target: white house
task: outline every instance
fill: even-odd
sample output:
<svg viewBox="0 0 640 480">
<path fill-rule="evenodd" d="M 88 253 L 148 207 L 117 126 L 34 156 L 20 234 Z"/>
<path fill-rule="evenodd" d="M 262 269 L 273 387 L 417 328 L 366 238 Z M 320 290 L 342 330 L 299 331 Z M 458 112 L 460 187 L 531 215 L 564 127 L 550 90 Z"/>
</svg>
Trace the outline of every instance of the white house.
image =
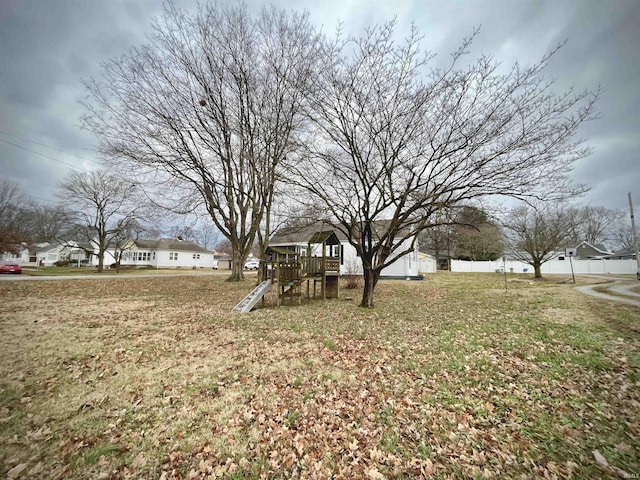
<svg viewBox="0 0 640 480">
<path fill-rule="evenodd" d="M 193 269 L 212 268 L 217 268 L 217 263 L 214 257 L 214 253 L 203 248 L 193 242 L 176 239 L 162 239 L 158 240 L 130 240 L 122 246 L 121 266 L 133 266 L 159 268 L 189 268 Z M 105 253 L 105 267 L 115 263 L 115 257 L 116 253 L 114 247 L 109 247 Z M 94 264 L 97 264 L 97 257 L 94 257 Z"/>
<path fill-rule="evenodd" d="M 314 234 L 322 231 L 333 230 L 340 241 L 340 245 L 328 246 L 328 255 L 340 257 L 340 275 L 346 275 L 353 274 L 362 275 L 362 263 L 355 249 L 347 240 L 344 234 L 327 223 L 317 222 L 309 225 L 285 228 L 276 232 L 270 240 L 269 245 L 273 247 L 297 247 L 304 255 L 308 246 L 308 242 Z M 381 273 L 381 278 L 407 279 L 420 279 L 417 244 L 416 244 L 410 253 L 397 257 L 393 263 L 383 269 Z M 315 245 L 312 254 L 320 256 L 321 252 L 317 251 L 322 245 Z M 410 239 L 404 242 L 408 248 L 410 244 Z M 398 249 L 402 250 L 402 246 Z"/>
<path fill-rule="evenodd" d="M 420 274 L 431 273 L 435 273 L 437 270 L 437 261 L 435 256 L 422 252 L 418 252 L 418 260 L 419 264 L 418 269 Z"/>
<path fill-rule="evenodd" d="M 79 261 L 85 259 L 89 255 L 84 248 L 80 246 L 77 242 L 71 241 L 64 242 L 51 244 L 47 243 L 37 244 L 35 250 L 36 264 L 40 266 L 52 266 L 59 261 Z"/>
<path fill-rule="evenodd" d="M 30 253 L 26 243 L 19 244 L 21 245 L 16 245 L 16 253 L 7 251 L 0 253 L 0 260 L 18 264 L 21 265 L 27 264 L 30 260 Z"/>
</svg>

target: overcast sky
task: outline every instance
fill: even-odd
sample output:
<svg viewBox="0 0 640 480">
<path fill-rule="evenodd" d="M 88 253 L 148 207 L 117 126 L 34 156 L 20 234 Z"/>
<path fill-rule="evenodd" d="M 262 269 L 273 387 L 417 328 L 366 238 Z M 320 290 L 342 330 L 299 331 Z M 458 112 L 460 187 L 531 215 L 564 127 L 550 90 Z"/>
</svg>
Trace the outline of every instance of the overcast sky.
<svg viewBox="0 0 640 480">
<path fill-rule="evenodd" d="M 426 0 L 275 0 L 275 5 L 310 12 L 312 21 L 326 32 L 332 32 L 341 20 L 347 33 L 358 33 L 366 26 L 385 21 L 396 15 L 401 28 L 408 28 L 413 21 L 424 35 L 424 47 L 445 59 L 477 25 L 483 28 L 472 48 L 474 54 L 490 54 L 508 66 L 517 61 L 525 65 L 535 61 L 560 42 L 569 41 L 552 60 L 548 75 L 557 78 L 558 88 L 572 86 L 580 90 L 602 87 L 603 93 L 598 105 L 600 118 L 584 126 L 580 134 L 593 149 L 593 154 L 577 164 L 573 176 L 576 182 L 589 184 L 593 188 L 583 199 L 583 203 L 628 210 L 627 191 L 632 193 L 636 207 L 640 211 L 640 15 L 640 0 L 488 0 L 482 1 Z M 93 151 L 96 142 L 92 135 L 79 128 L 80 101 L 86 96 L 80 80 L 99 75 L 101 62 L 125 53 L 126 48 L 143 44 L 152 18 L 161 12 L 161 0 L 0 0 L 0 176 L 16 181 L 30 194 L 42 203 L 53 203 L 56 184 L 72 170 L 91 170 L 99 167 L 99 160 Z M 196 0 L 176 0 L 179 6 L 192 10 Z M 258 8 L 262 3 L 256 0 L 247 0 L 249 8 Z"/>
</svg>

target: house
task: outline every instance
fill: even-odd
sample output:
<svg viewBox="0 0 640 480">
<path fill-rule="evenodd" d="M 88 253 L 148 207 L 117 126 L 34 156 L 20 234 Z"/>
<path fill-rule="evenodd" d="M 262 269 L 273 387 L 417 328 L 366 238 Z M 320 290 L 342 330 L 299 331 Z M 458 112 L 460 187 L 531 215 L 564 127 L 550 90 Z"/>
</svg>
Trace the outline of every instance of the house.
<svg viewBox="0 0 640 480">
<path fill-rule="evenodd" d="M 612 253 L 606 250 L 606 249 L 603 245 L 599 244 L 595 246 L 585 241 L 583 241 L 575 247 L 576 253 L 574 258 L 579 259 L 601 259 L 606 257 Z M 566 255 L 566 249 L 563 249 L 559 251 L 553 256 L 559 260 L 564 260 Z"/>
<path fill-rule="evenodd" d="M 339 245 L 327 245 L 327 256 L 340 257 L 340 275 L 362 275 L 362 264 L 355 248 L 348 241 L 344 234 L 326 222 L 316 222 L 308 225 L 289 227 L 278 230 L 271 238 L 268 244 L 272 247 L 297 248 L 303 256 L 308 248 L 309 239 L 319 232 L 330 230 L 334 231 L 339 241 Z M 383 269 L 381 273 L 381 278 L 402 279 L 417 279 L 422 278 L 419 273 L 417 241 L 416 244 L 410 253 L 397 257 L 393 263 Z M 315 251 L 322 246 L 314 245 L 311 254 L 315 256 L 321 256 L 321 252 Z M 405 241 L 406 246 L 410 246 L 410 240 Z"/>
<path fill-rule="evenodd" d="M 0 260 L 18 264 L 21 265 L 27 264 L 30 260 L 30 252 L 27 244 L 23 242 L 19 245 L 16 245 L 13 251 L 7 251 L 0 253 Z"/>
<path fill-rule="evenodd" d="M 418 252 L 418 270 L 420 274 L 433 273 L 437 271 L 437 262 L 436 257 L 427 253 Z"/>
<path fill-rule="evenodd" d="M 592 245 L 585 241 L 583 241 L 575 247 L 577 252 L 576 257 L 579 259 L 600 259 L 612 253 L 605 248 L 602 244 Z"/>
<path fill-rule="evenodd" d="M 636 254 L 635 249 L 631 248 L 627 248 L 622 250 L 618 251 L 606 256 L 602 257 L 608 260 L 621 259 L 621 260 L 626 259 L 636 259 Z"/>
<path fill-rule="evenodd" d="M 194 269 L 215 268 L 214 253 L 201 247 L 193 242 L 177 239 L 143 240 L 139 239 L 126 241 L 121 249 L 121 266 L 163 268 L 190 268 Z M 105 267 L 115 263 L 116 254 L 114 246 L 110 246 L 105 253 Z M 93 261 L 97 264 L 97 259 Z"/>
<path fill-rule="evenodd" d="M 232 257 L 228 255 L 224 254 L 223 253 L 220 257 L 216 255 L 216 259 L 218 262 L 218 269 L 225 270 L 231 270 L 232 268 Z"/>
<path fill-rule="evenodd" d="M 76 242 L 72 241 L 65 241 L 67 242 L 47 243 L 47 242 L 36 245 L 35 254 L 35 261 L 38 266 L 52 266 L 58 262 L 66 261 L 73 262 L 78 262 L 86 259 L 90 257 L 90 254 Z"/>
</svg>

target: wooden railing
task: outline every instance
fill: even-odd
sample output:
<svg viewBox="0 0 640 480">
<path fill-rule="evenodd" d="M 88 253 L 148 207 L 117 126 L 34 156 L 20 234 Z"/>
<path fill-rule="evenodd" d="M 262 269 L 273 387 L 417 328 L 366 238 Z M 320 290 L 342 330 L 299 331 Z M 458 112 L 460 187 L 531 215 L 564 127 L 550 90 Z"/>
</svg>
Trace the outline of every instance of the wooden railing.
<svg viewBox="0 0 640 480">
<path fill-rule="evenodd" d="M 309 276 L 316 276 L 320 275 L 324 272 L 339 272 L 340 266 L 340 259 L 337 257 L 330 257 L 326 258 L 318 257 L 302 257 L 302 271 Z"/>
</svg>

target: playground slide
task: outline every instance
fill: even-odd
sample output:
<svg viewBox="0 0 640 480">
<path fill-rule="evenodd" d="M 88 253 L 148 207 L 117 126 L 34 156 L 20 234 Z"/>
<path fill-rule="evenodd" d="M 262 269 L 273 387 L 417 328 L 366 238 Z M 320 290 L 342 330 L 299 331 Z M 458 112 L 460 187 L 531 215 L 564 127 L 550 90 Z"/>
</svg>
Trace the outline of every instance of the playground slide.
<svg viewBox="0 0 640 480">
<path fill-rule="evenodd" d="M 252 291 L 240 302 L 232 309 L 242 313 L 248 313 L 257 303 L 271 288 L 272 284 L 270 280 L 266 280 L 262 282 Z"/>
</svg>

